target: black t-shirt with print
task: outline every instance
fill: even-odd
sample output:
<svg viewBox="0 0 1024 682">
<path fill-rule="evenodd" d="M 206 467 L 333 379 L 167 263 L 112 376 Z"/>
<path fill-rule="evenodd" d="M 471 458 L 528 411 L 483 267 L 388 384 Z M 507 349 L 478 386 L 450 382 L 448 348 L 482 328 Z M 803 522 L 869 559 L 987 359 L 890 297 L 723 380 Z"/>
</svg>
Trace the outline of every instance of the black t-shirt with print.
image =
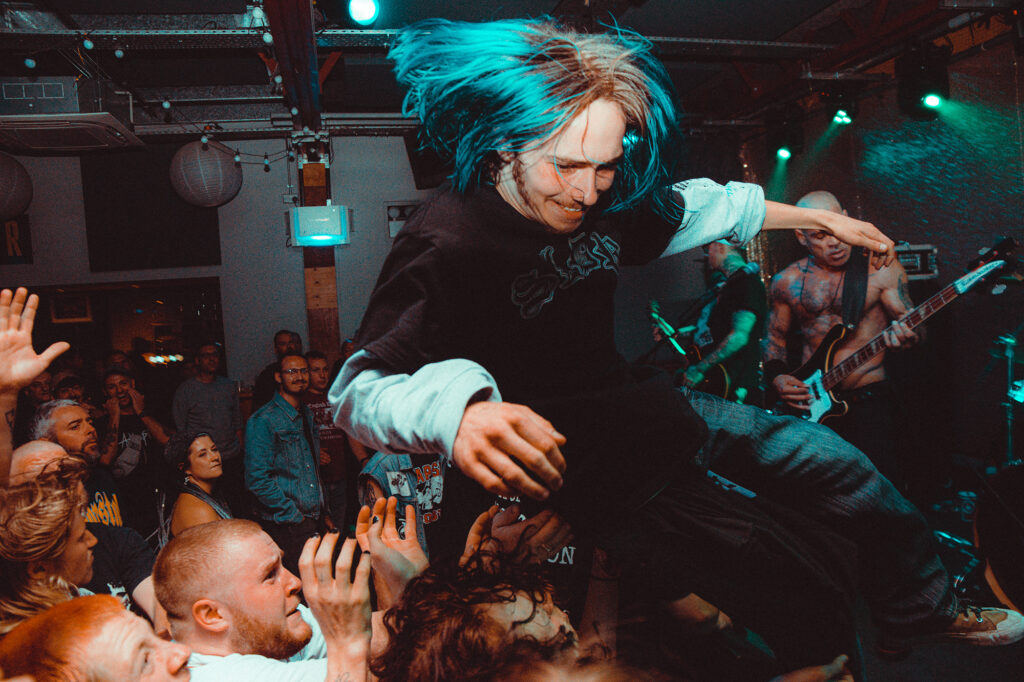
<svg viewBox="0 0 1024 682">
<path fill-rule="evenodd" d="M 81 586 L 96 594 L 110 594 L 121 600 L 123 604 L 140 615 L 145 615 L 139 606 L 133 601 L 132 594 L 137 586 L 151 574 L 155 558 L 155 553 L 140 534 L 131 528 L 118 528 L 96 523 L 87 523 L 88 530 L 98 539 L 93 549 L 94 558 L 92 579 L 86 584 Z"/>
<path fill-rule="evenodd" d="M 758 389 L 759 380 L 760 342 L 764 335 L 767 307 L 765 288 L 758 274 L 742 269 L 731 275 L 716 296 L 708 321 L 712 339 L 707 349 L 715 347 L 727 337 L 733 326 L 733 315 L 740 310 L 753 313 L 757 318 L 746 345 L 723 363 L 730 377 L 730 391 L 734 391 L 736 387 L 744 387 L 750 392 Z"/>
<path fill-rule="evenodd" d="M 653 495 L 692 458 L 704 438 L 705 426 L 665 376 L 637 378 L 614 346 L 614 297 L 619 265 L 644 263 L 662 253 L 673 230 L 665 221 L 646 210 L 601 217 L 596 206 L 572 234 L 553 234 L 519 214 L 490 187 L 463 196 L 444 188 L 417 209 L 398 236 L 384 266 L 356 339 L 356 344 L 397 372 L 410 373 L 429 363 L 460 357 L 477 362 L 493 375 L 504 401 L 528 404 L 570 438 L 563 452 L 570 464 L 565 487 L 549 501 L 577 528 L 603 533 L 625 513 Z M 455 496 L 477 498 L 453 519 L 463 536 L 472 519 L 472 510 L 490 501 L 473 492 L 473 484 Z M 459 483 L 446 480 L 446 513 L 453 500 L 447 489 Z"/>
</svg>

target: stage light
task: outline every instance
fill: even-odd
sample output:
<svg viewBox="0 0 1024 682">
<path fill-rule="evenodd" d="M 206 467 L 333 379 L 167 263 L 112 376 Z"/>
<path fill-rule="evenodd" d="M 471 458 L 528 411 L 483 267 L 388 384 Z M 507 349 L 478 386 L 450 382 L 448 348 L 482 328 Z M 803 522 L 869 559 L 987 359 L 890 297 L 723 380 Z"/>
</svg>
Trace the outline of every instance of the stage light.
<svg viewBox="0 0 1024 682">
<path fill-rule="evenodd" d="M 852 118 L 846 110 L 842 109 L 838 109 L 835 113 L 833 119 L 833 123 L 840 125 L 847 125 L 852 123 Z"/>
<path fill-rule="evenodd" d="M 269 155 L 265 153 L 264 162 L 264 169 L 263 167 L 264 172 L 269 173 L 270 171 L 270 162 L 268 156 Z"/>
<path fill-rule="evenodd" d="M 27 68 L 32 69 L 36 68 L 37 62 L 32 57 L 28 57 L 24 59 L 24 64 Z"/>
<path fill-rule="evenodd" d="M 768 154 L 774 154 L 779 160 L 786 160 L 803 151 L 804 143 L 803 125 L 804 117 L 804 110 L 797 104 L 790 104 L 781 109 L 774 110 L 767 113 L 765 118 L 766 128 L 766 150 Z"/>
<path fill-rule="evenodd" d="M 171 107 L 171 103 L 168 99 L 164 99 L 161 104 L 162 108 L 168 111 Z"/>
<path fill-rule="evenodd" d="M 116 45 L 113 53 L 116 59 L 122 59 L 125 55 L 124 48 L 119 45 Z"/>
<path fill-rule="evenodd" d="M 901 56 L 896 59 L 895 72 L 898 82 L 897 96 L 900 109 L 911 118 L 924 121 L 936 119 L 941 103 L 949 98 L 948 63 L 952 48 L 927 43 L 908 48 Z"/>
<path fill-rule="evenodd" d="M 82 46 L 87 50 L 92 50 L 95 46 L 93 41 L 89 38 L 85 38 L 82 42 Z"/>
<path fill-rule="evenodd" d="M 262 36 L 263 42 L 267 45 L 272 45 L 274 41 L 272 34 L 269 32 L 265 32 Z"/>
<path fill-rule="evenodd" d="M 368 26 L 374 23 L 379 15 L 379 5 L 377 0 L 349 0 L 348 7 L 348 11 L 350 16 L 353 21 L 362 26 Z"/>
<path fill-rule="evenodd" d="M 241 158 L 240 153 L 236 152 L 234 155 L 233 160 L 236 165 L 240 165 L 241 161 Z"/>
</svg>

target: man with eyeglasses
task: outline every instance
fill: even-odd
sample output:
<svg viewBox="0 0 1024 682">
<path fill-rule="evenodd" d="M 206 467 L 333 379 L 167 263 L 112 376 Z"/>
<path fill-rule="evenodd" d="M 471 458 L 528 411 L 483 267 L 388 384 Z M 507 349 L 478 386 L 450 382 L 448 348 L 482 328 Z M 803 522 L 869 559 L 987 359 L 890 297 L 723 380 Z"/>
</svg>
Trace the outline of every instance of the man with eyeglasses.
<svg viewBox="0 0 1024 682">
<path fill-rule="evenodd" d="M 298 560 L 305 540 L 322 529 L 321 524 L 330 524 L 324 511 L 325 499 L 319 475 L 318 456 L 320 449 L 318 428 L 308 407 L 303 404 L 302 397 L 309 385 L 309 370 L 307 361 L 302 355 L 288 353 L 280 358 L 274 376 L 278 388 L 272 399 L 252 415 L 246 424 L 245 443 L 245 484 L 256 499 L 256 516 L 262 526 L 284 552 L 284 565 L 293 573 L 298 571 Z"/>
<path fill-rule="evenodd" d="M 173 420 L 178 431 L 197 431 L 210 434 L 220 452 L 223 469 L 223 475 L 218 486 L 221 493 L 226 497 L 231 509 L 237 513 L 244 513 L 245 502 L 241 451 L 242 421 L 236 383 L 218 373 L 221 363 L 221 345 L 213 341 L 206 341 L 199 344 L 195 354 L 196 376 L 184 381 L 175 392 L 172 403 Z"/>
</svg>

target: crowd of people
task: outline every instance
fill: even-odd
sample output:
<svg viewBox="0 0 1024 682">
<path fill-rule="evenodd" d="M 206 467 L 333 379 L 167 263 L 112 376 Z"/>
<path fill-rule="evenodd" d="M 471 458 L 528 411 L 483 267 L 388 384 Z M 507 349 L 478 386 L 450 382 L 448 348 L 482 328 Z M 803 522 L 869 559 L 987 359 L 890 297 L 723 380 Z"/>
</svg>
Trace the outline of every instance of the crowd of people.
<svg viewBox="0 0 1024 682">
<path fill-rule="evenodd" d="M 39 298 L 22 289 L 0 291 L 0 619 L 0 666 L 5 674 L 48 680 L 478 680 L 577 679 L 853 680 L 860 669 L 853 604 L 863 596 L 880 631 L 879 648 L 895 657 L 925 638 L 997 646 L 1024 639 L 1024 620 L 1015 610 L 969 605 L 954 595 L 924 520 L 864 454 L 824 427 L 746 404 L 757 384 L 746 376 L 727 401 L 696 390 L 714 364 L 739 355 L 764 325 L 764 298 L 735 294 L 741 313 L 714 322 L 719 344 L 675 386 L 664 374 L 625 362 L 613 346 L 612 300 L 618 268 L 706 244 L 726 280 L 754 274 L 733 247 L 763 229 L 800 229 L 871 252 L 875 269 L 889 267 L 894 244 L 873 226 L 830 209 L 772 203 L 752 184 L 672 181 L 677 119 L 669 79 L 643 39 L 623 31 L 583 35 L 542 20 L 469 24 L 432 20 L 401 30 L 391 52 L 409 112 L 420 116 L 429 143 L 456 160 L 452 180 L 419 208 L 396 239 L 357 335 L 332 373 L 326 354 L 303 350 L 300 334 L 282 329 L 272 339 L 276 358 L 258 377 L 250 415 L 243 415 L 235 385 L 220 374 L 224 349 L 212 340 L 196 344 L 192 375 L 169 396 L 154 396 L 124 353 L 110 352 L 96 378 L 62 367 L 63 341 L 36 354 L 31 335 Z"/>
</svg>

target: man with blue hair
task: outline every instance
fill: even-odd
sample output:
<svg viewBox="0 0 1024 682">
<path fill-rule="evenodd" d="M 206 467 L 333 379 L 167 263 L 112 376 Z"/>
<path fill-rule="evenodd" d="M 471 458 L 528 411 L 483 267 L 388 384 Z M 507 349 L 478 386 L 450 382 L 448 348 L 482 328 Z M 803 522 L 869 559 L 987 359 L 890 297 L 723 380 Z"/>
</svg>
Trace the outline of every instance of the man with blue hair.
<svg viewBox="0 0 1024 682">
<path fill-rule="evenodd" d="M 670 528 L 673 521 L 655 517 L 675 492 L 675 481 L 708 467 L 754 490 L 766 491 L 856 541 L 869 604 L 886 637 L 900 645 L 920 635 L 1002 645 L 1024 637 L 1024 619 L 1015 611 L 969 607 L 955 599 L 924 520 L 861 453 L 823 427 L 672 386 L 664 377 L 639 375 L 614 348 L 613 299 L 619 265 L 638 264 L 720 239 L 741 245 L 763 229 L 815 228 L 873 253 L 879 263 L 893 260 L 893 243 L 872 225 L 835 213 L 768 202 L 756 185 L 693 180 L 672 184 L 679 139 L 674 90 L 646 40 L 623 31 L 582 35 L 541 19 L 473 24 L 432 19 L 400 30 L 391 52 L 399 82 L 408 87 L 405 112 L 420 117 L 428 144 L 455 162 L 450 182 L 420 206 L 393 243 L 356 338 L 358 351 L 348 360 L 330 392 L 336 422 L 362 443 L 385 452 L 441 453 L 454 468 L 446 480 L 444 520 L 473 517 L 482 491 L 508 497 L 520 495 L 552 505 L 577 530 L 608 546 L 650 523 Z"/>
</svg>

